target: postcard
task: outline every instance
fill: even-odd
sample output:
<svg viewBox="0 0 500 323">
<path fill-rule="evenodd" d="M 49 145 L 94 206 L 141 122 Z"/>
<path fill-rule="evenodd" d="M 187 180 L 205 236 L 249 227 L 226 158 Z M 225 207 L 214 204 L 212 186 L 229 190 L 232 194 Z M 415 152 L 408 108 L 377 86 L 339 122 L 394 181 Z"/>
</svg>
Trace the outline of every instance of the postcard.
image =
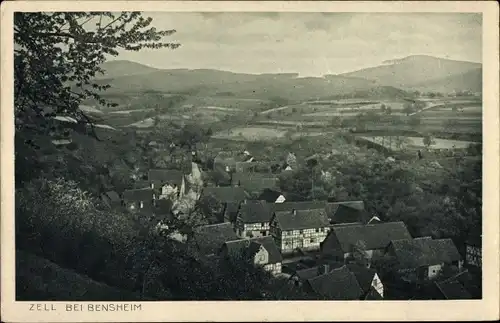
<svg viewBox="0 0 500 323">
<path fill-rule="evenodd" d="M 484 1 L 429 2 L 174 1 L 8 1 L 2 4 L 1 121 L 1 315 L 4 322 L 159 322 L 491 320 L 499 319 L 499 54 L 498 4 Z"/>
</svg>

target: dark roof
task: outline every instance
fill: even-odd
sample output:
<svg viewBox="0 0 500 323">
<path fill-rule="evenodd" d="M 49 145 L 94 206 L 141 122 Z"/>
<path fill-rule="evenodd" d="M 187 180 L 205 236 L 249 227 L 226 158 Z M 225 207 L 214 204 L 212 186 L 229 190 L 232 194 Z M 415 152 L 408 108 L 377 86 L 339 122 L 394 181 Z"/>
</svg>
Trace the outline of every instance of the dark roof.
<svg viewBox="0 0 500 323">
<path fill-rule="evenodd" d="M 250 173 L 234 173 L 232 179 L 232 185 L 238 186 L 242 187 L 249 192 L 261 192 L 265 189 L 278 189 L 278 178 L 274 175 L 270 174 Z"/>
<path fill-rule="evenodd" d="M 241 202 L 237 201 L 239 202 L 226 202 L 226 207 L 224 213 L 224 217 L 228 219 L 229 219 L 230 222 L 234 222 L 236 220 L 237 214 L 240 208 Z"/>
<path fill-rule="evenodd" d="M 156 200 L 156 206 L 155 213 L 159 215 L 163 215 L 170 214 L 172 209 L 173 203 L 170 199 L 160 199 Z"/>
<path fill-rule="evenodd" d="M 246 249 L 248 250 L 250 254 L 257 252 L 261 245 L 268 252 L 269 256 L 269 264 L 281 263 L 282 259 L 281 254 L 273 239 L 270 235 L 265 237 L 261 237 L 249 239 L 242 239 L 224 242 L 229 254 L 235 254 L 242 251 Z"/>
<path fill-rule="evenodd" d="M 327 204 L 327 201 L 304 201 L 302 202 L 290 202 L 276 203 L 272 205 L 272 208 L 274 212 L 284 211 L 288 211 L 290 212 L 294 210 L 306 210 L 321 209 L 325 209 Z"/>
<path fill-rule="evenodd" d="M 282 231 L 283 230 L 290 230 L 307 229 L 327 227 L 329 226 L 329 221 L 324 210 L 320 209 L 314 209 L 312 210 L 302 210 L 290 211 L 281 211 L 275 213 L 276 219 Z"/>
<path fill-rule="evenodd" d="M 111 201 L 114 202 L 119 202 L 120 200 L 120 198 L 117 192 L 113 191 L 109 191 L 103 194 Z"/>
<path fill-rule="evenodd" d="M 141 189 L 137 189 L 125 190 L 122 195 L 124 200 L 127 201 L 141 201 L 152 200 L 153 198 L 153 190 L 150 188 L 143 188 Z"/>
<path fill-rule="evenodd" d="M 272 189 L 267 188 L 265 189 L 264 189 L 260 195 L 259 194 L 258 200 L 263 200 L 267 202 L 273 203 L 282 195 L 284 195 L 280 192 Z"/>
<path fill-rule="evenodd" d="M 359 209 L 356 205 L 354 207 L 348 204 L 338 203 L 332 203 L 327 206 L 331 212 L 328 212 L 329 219 L 332 224 L 337 224 L 358 223 L 363 224 L 367 223 L 370 219 L 370 215 L 363 209 Z"/>
<path fill-rule="evenodd" d="M 472 299 L 471 294 L 466 290 L 462 284 L 457 281 L 458 280 L 452 279 L 454 280 L 448 280 L 441 282 L 435 282 L 438 289 L 444 297 L 446 299 Z"/>
<path fill-rule="evenodd" d="M 295 273 L 295 275 L 301 280 L 306 280 L 319 276 L 320 271 L 320 267 L 316 266 L 314 267 L 298 270 Z"/>
<path fill-rule="evenodd" d="M 166 169 L 150 169 L 148 172 L 148 179 L 150 182 L 154 182 L 169 183 L 174 184 L 178 186 L 181 186 L 183 178 L 184 175 L 182 171 L 178 170 Z"/>
<path fill-rule="evenodd" d="M 264 201 L 254 200 L 249 200 L 242 203 L 240 209 L 241 220 L 245 223 L 258 223 L 269 222 L 272 216 L 271 209 L 268 203 Z"/>
<path fill-rule="evenodd" d="M 364 293 L 368 293 L 371 287 L 372 282 L 376 273 L 377 272 L 373 269 L 367 268 L 363 266 L 355 264 L 348 264 L 347 267 L 356 277 L 357 281 Z"/>
<path fill-rule="evenodd" d="M 239 187 L 204 187 L 202 194 L 205 196 L 212 195 L 218 200 L 222 202 L 237 202 L 245 200 L 249 197 L 243 188 Z"/>
<path fill-rule="evenodd" d="M 323 243 L 323 247 L 326 251 L 330 246 L 330 239 L 337 239 L 343 252 L 351 252 L 353 246 L 357 245 L 361 241 L 367 250 L 381 249 L 387 247 L 392 240 L 401 239 L 411 239 L 411 236 L 403 222 L 385 222 L 387 223 L 382 223 L 366 225 L 357 225 L 333 226 L 329 234 Z"/>
<path fill-rule="evenodd" d="M 460 260 L 461 257 L 456 247 L 451 239 L 442 239 L 434 240 L 429 237 L 416 239 L 395 240 L 391 242 L 394 252 L 399 264 L 403 268 L 416 268 L 423 266 L 433 265 L 443 263 L 449 263 Z"/>
<path fill-rule="evenodd" d="M 328 273 L 307 280 L 314 292 L 333 300 L 358 300 L 363 296 L 363 292 L 354 274 L 345 266 L 335 269 Z"/>
<path fill-rule="evenodd" d="M 260 244 L 266 249 L 269 254 L 269 263 L 271 264 L 278 263 L 282 261 L 282 256 L 274 240 L 271 236 L 267 236 L 265 237 L 259 237 L 251 239 L 249 239 L 253 241 Z"/>
<path fill-rule="evenodd" d="M 238 239 L 238 237 L 234 231 L 231 223 L 222 223 L 218 224 L 208 225 L 195 227 L 193 230 L 193 238 L 200 251 L 206 255 L 215 254 L 219 249 L 225 242 Z"/>
</svg>

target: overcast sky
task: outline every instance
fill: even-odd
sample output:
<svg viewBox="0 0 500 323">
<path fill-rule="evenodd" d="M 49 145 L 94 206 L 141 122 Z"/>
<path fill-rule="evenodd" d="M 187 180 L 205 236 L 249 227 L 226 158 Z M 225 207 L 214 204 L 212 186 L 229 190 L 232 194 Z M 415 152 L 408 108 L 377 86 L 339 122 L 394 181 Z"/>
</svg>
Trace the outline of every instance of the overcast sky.
<svg viewBox="0 0 500 323">
<path fill-rule="evenodd" d="M 166 49 L 124 53 L 115 59 L 125 59 L 160 68 L 207 68 L 249 73 L 266 73 L 297 72 L 304 76 L 314 76 L 347 72 L 380 64 L 385 60 L 420 54 L 467 61 L 481 62 L 482 52 L 481 14 L 401 13 L 219 13 L 143 13 L 153 18 L 153 25 L 159 29 L 176 29 L 177 33 L 165 39 L 181 43 L 181 47 L 175 50 Z"/>
</svg>

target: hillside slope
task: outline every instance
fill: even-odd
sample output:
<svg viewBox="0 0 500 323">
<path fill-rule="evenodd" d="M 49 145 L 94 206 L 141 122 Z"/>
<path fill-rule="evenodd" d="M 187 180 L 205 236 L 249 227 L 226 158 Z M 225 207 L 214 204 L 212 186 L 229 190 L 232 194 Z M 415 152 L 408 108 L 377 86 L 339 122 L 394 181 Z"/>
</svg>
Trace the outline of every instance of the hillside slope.
<svg viewBox="0 0 500 323">
<path fill-rule="evenodd" d="M 482 68 L 471 70 L 463 73 L 429 81 L 412 85 L 412 89 L 423 91 L 437 91 L 441 92 L 464 91 L 469 90 L 467 91 L 478 92 L 482 91 Z"/>
<path fill-rule="evenodd" d="M 236 73 L 214 70 L 180 70 L 163 70 L 145 74 L 130 75 L 104 79 L 98 81 L 112 85 L 107 93 L 115 94 L 135 92 L 156 91 L 166 93 L 203 96 L 226 95 L 244 98 L 266 99 L 283 98 L 300 101 L 310 99 L 316 99 L 333 95 L 365 90 L 378 86 L 372 81 L 359 78 L 337 76 L 325 78 L 314 77 L 304 78 L 298 78 L 293 74 L 263 74 L 259 75 Z"/>
<path fill-rule="evenodd" d="M 16 300 L 21 301 L 126 301 L 124 300 L 133 301 L 148 300 L 141 298 L 138 294 L 118 289 L 102 283 L 93 280 L 88 277 L 79 274 L 71 270 L 63 268 L 48 260 L 23 251 L 16 250 Z"/>
<path fill-rule="evenodd" d="M 460 75 L 470 71 L 479 69 L 483 66 L 478 63 L 459 61 L 452 60 L 423 55 L 417 55 L 384 62 L 384 65 L 364 69 L 348 73 L 341 74 L 341 76 L 348 77 L 356 77 L 374 81 L 378 84 L 404 88 L 410 88 L 416 85 L 447 78 L 456 75 Z M 469 83 L 467 82 L 461 86 L 471 88 L 476 86 L 474 82 Z"/>
<path fill-rule="evenodd" d="M 129 76 L 143 74 L 151 73 L 159 70 L 159 69 L 138 63 L 126 60 L 115 60 L 111 61 L 108 61 L 100 66 L 105 70 L 105 74 L 96 76 L 98 79 L 119 77 L 124 76 Z"/>
</svg>

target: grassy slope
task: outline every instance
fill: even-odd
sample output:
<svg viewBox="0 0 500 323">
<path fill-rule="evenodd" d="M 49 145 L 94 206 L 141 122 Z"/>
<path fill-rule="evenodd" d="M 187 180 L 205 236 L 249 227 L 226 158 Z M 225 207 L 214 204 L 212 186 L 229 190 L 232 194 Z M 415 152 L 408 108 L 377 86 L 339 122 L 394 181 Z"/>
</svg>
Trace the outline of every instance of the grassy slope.
<svg viewBox="0 0 500 323">
<path fill-rule="evenodd" d="M 23 251 L 18 250 L 16 253 L 16 299 L 20 301 L 123 301 L 127 300 L 132 301 L 137 301 L 141 300 L 140 295 L 127 291 L 121 290 L 93 280 L 68 269 L 63 268 L 52 262 L 45 259 Z"/>
</svg>

